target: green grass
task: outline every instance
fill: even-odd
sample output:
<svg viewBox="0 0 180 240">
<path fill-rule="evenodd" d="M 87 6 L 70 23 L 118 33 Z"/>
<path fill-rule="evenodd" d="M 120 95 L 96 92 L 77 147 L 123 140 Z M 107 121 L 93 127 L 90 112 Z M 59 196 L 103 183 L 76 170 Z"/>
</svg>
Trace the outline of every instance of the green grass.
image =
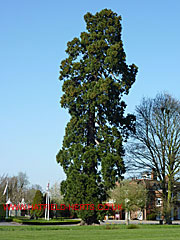
<svg viewBox="0 0 180 240">
<path fill-rule="evenodd" d="M 25 240 L 32 240 L 30 239 L 37 240 L 85 240 L 83 239 L 90 240 L 90 239 L 97 240 L 119 240 L 123 239 L 132 240 L 180 240 L 180 226 L 170 226 L 148 225 L 138 225 L 138 229 L 129 229 L 124 225 L 108 225 L 104 226 L 74 226 L 70 227 L 56 226 L 28 226 L 4 227 L 0 226 L 0 239 L 5 240 L 9 240 L 13 239 L 14 240 L 18 239 Z"/>
</svg>

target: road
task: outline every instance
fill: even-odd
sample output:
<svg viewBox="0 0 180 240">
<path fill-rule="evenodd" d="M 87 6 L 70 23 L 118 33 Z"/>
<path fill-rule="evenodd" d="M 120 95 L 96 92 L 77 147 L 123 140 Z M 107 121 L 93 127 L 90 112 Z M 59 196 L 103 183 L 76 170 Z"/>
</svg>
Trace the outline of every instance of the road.
<svg viewBox="0 0 180 240">
<path fill-rule="evenodd" d="M 101 224 L 99 225 L 114 224 L 124 224 L 127 222 L 124 220 L 107 220 L 99 223 Z M 144 220 L 140 221 L 136 220 L 130 220 L 130 224 L 159 224 L 159 221 L 148 221 Z M 14 222 L 0 222 L 0 226 L 22 226 L 22 224 Z M 173 220 L 173 225 L 180 225 L 180 220 L 175 220 L 174 222 Z M 55 226 L 61 226 L 59 227 L 64 226 L 62 227 L 69 226 L 76 226 L 79 224 L 75 225 L 77 224 L 68 225 L 70 224 L 66 225 L 52 225 Z M 51 225 L 38 225 L 41 226 L 53 226 Z M 28 226 L 34 226 L 32 225 L 25 225 Z M 36 226 L 38 226 L 37 224 Z"/>
</svg>

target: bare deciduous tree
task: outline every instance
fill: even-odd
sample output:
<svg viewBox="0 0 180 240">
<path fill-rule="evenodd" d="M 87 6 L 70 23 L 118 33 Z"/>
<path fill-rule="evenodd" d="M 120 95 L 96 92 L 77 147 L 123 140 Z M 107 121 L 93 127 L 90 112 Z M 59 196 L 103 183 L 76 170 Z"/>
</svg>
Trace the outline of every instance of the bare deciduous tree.
<svg viewBox="0 0 180 240">
<path fill-rule="evenodd" d="M 179 180 L 180 164 L 180 102 L 171 96 L 167 94 L 159 94 L 153 99 L 143 99 L 140 105 L 136 109 L 136 132 L 133 136 L 133 141 L 129 150 L 131 158 L 130 164 L 137 169 L 150 170 L 154 170 L 156 173 L 162 189 L 163 207 L 165 211 L 166 222 L 170 223 L 171 210 L 173 199 L 173 194 L 174 182 Z"/>
<path fill-rule="evenodd" d="M 60 203 L 61 202 L 63 197 L 62 196 L 60 192 L 60 183 L 56 182 L 55 182 L 50 189 L 51 199 L 52 200 L 56 203 Z"/>
</svg>

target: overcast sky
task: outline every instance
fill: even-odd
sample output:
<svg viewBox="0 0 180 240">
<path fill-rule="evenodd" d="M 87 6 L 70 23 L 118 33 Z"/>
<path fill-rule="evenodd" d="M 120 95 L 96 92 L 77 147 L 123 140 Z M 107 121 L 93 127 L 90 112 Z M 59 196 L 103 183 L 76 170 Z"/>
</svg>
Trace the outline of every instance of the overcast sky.
<svg viewBox="0 0 180 240">
<path fill-rule="evenodd" d="M 122 16 L 122 25 L 123 29 L 122 36 L 128 64 L 135 63 L 139 69 L 136 82 L 133 86 L 126 100 L 129 112 L 134 112 L 135 105 L 139 104 L 143 96 L 154 97 L 158 92 L 165 91 L 180 99 L 180 13 L 180 0 L 153 0 L 149 1 L 141 0 L 115 0 L 67 1 L 53 0 L 49 1 L 43 0 L 5 0 L 0 0 L 0 175 L 6 173 L 10 176 L 15 175 L 20 171 L 26 172 L 31 183 L 41 185 L 45 187 L 48 181 L 52 184 L 65 178 L 62 168 L 56 162 L 56 155 L 61 146 L 65 127 L 69 118 L 67 111 L 60 108 L 59 100 L 62 94 L 61 89 L 62 83 L 58 80 L 60 63 L 65 57 L 66 43 L 74 38 L 79 36 L 81 32 L 85 30 L 83 15 L 89 12 L 94 14 L 104 8 L 109 8 Z"/>
</svg>

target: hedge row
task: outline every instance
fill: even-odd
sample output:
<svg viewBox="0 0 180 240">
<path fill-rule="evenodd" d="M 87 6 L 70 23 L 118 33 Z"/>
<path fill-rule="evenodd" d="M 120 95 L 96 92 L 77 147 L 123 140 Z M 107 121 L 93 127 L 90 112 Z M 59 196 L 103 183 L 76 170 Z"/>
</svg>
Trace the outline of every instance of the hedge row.
<svg viewBox="0 0 180 240">
<path fill-rule="evenodd" d="M 5 218 L 6 214 L 6 210 L 5 212 L 3 204 L 0 204 L 0 220 L 6 219 Z"/>
<path fill-rule="evenodd" d="M 46 221 L 48 220 L 37 220 L 23 219 L 13 218 L 13 220 L 11 221 L 15 222 L 28 225 L 61 225 L 76 224 L 80 223 L 80 220 L 63 220 L 65 221 L 52 220 Z"/>
</svg>

